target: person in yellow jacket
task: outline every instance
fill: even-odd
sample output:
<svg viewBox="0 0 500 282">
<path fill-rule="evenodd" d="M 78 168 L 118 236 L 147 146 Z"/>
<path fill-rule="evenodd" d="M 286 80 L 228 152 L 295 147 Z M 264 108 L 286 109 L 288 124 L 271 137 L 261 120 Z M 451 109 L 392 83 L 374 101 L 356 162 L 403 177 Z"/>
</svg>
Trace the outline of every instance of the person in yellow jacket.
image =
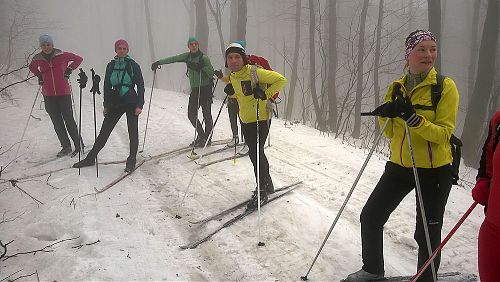
<svg viewBox="0 0 500 282">
<path fill-rule="evenodd" d="M 239 115 L 241 122 L 242 133 L 249 149 L 249 156 L 254 168 L 254 172 L 260 191 L 261 204 L 267 201 L 268 195 L 274 192 L 274 186 L 269 171 L 269 164 L 266 156 L 264 152 L 264 145 L 268 135 L 270 124 L 268 121 L 270 113 L 266 110 L 267 100 L 284 87 L 287 81 L 285 77 L 275 71 L 271 71 L 249 65 L 245 50 L 242 45 L 238 43 L 231 43 L 225 51 L 226 63 L 231 72 L 229 77 L 230 82 L 224 89 L 225 93 L 236 99 L 239 106 Z M 249 203 L 248 208 L 257 208 L 257 188 L 254 192 L 253 200 Z M 259 173 L 260 179 L 257 179 L 257 157 L 259 157 Z M 257 156 L 257 142 L 259 145 L 259 156 Z"/>
<path fill-rule="evenodd" d="M 390 159 L 387 163 L 384 172 L 360 214 L 361 228 L 363 269 L 349 275 L 344 281 L 366 281 L 384 276 L 383 242 L 383 227 L 391 214 L 405 197 L 409 193 L 415 188 L 415 183 L 408 141 L 406 137 L 405 124 L 408 125 L 417 169 L 432 250 L 436 249 L 441 241 L 441 232 L 445 207 L 452 184 L 452 157 L 450 145 L 450 139 L 455 127 L 459 101 L 459 95 L 454 81 L 448 77 L 444 78 L 441 99 L 434 109 L 431 98 L 431 87 L 437 84 L 437 74 L 434 65 L 437 55 L 436 39 L 430 31 L 418 30 L 409 35 L 405 42 L 406 52 L 405 57 L 409 71 L 406 75 L 392 83 L 388 88 L 384 103 L 372 112 L 379 116 L 379 123 L 384 125 L 388 117 L 390 119 L 384 133 L 390 140 Z M 429 256 L 420 209 L 417 208 L 415 238 L 418 245 L 418 269 L 425 263 Z M 417 281 L 433 281 L 430 266 Z M 440 263 L 439 254 L 434 260 L 436 274 Z"/>
</svg>

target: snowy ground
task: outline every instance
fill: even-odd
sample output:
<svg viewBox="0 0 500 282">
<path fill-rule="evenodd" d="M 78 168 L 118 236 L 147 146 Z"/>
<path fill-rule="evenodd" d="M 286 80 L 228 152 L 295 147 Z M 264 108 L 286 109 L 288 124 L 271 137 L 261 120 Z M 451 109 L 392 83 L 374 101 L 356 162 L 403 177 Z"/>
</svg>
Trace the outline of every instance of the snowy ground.
<svg viewBox="0 0 500 282">
<path fill-rule="evenodd" d="M 93 168 L 75 169 L 69 168 L 78 158 L 53 158 L 60 148 L 48 116 L 37 103 L 32 118 L 20 150 L 21 157 L 7 167 L 1 176 L 0 193 L 0 241 L 7 245 L 7 255 L 37 250 L 61 240 L 75 238 L 46 249 L 51 251 L 17 256 L 0 261 L 0 281 L 14 273 L 9 279 L 37 272 L 40 280 L 54 281 L 89 280 L 125 280 L 296 281 L 305 274 L 343 202 L 368 152 L 319 133 L 314 129 L 299 125 L 286 125 L 280 120 L 273 120 L 271 135 L 271 147 L 266 150 L 271 166 L 271 174 L 277 187 L 299 180 L 305 181 L 300 188 L 262 209 L 260 240 L 266 243 L 265 247 L 256 247 L 259 240 L 258 217 L 256 213 L 217 234 L 209 241 L 192 250 L 181 250 L 179 246 L 190 242 L 222 223 L 218 220 L 201 227 L 190 225 L 188 220 L 200 219 L 248 198 L 255 186 L 249 158 L 220 163 L 198 170 L 184 203 L 180 203 L 196 164 L 186 158 L 186 154 L 148 161 L 129 177 L 100 195 L 88 195 L 111 181 L 123 171 L 124 164 L 100 166 L 98 179 Z M 382 173 L 387 157 L 374 154 L 345 210 L 309 276 L 312 281 L 337 281 L 361 267 L 361 252 L 359 214 L 366 200 Z M 187 95 L 155 89 L 144 156 L 153 155 L 184 146 L 191 142 L 193 130 L 186 117 Z M 414 194 L 410 194 L 391 217 L 385 229 L 386 275 L 409 275 L 415 273 L 416 257 L 416 244 L 413 239 L 415 208 Z M 441 272 L 458 271 L 477 274 L 477 233 L 483 217 L 482 208 L 476 208 L 444 249 Z M 19 140 L 37 87 L 17 88 L 15 97 L 19 98 L 19 107 L 2 108 L 0 123 L 2 152 Z M 454 186 L 448 202 L 443 233 L 447 233 L 471 204 L 470 187 Z M 121 119 L 99 157 L 99 161 L 124 160 L 128 153 L 128 138 L 125 118 Z M 93 141 L 92 100 L 88 90 L 84 90 L 82 135 L 89 146 Z M 214 139 L 227 138 L 231 135 L 225 107 L 214 134 Z M 3 180 L 16 179 L 59 168 L 68 168 L 42 177 L 21 180 L 16 184 L 41 204 Z M 15 148 L 0 156 L 3 167 L 14 157 Z M 140 119 L 140 150 L 142 146 L 147 107 Z M 101 100 L 98 96 L 98 128 L 102 122 Z M 213 106 L 214 117 L 222 102 L 217 100 Z M 231 152 L 209 156 L 205 160 L 216 159 Z M 36 280 L 34 275 L 24 280 Z"/>
</svg>

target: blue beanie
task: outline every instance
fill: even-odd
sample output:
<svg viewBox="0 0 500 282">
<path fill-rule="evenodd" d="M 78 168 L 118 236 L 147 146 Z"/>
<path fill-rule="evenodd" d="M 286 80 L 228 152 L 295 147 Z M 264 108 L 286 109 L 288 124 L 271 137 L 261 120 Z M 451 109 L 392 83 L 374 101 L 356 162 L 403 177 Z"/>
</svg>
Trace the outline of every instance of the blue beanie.
<svg viewBox="0 0 500 282">
<path fill-rule="evenodd" d="M 53 40 L 51 36 L 47 34 L 44 34 L 39 37 L 39 45 L 41 46 L 43 44 L 49 44 L 54 45 L 53 42 Z"/>
<path fill-rule="evenodd" d="M 244 49 L 246 49 L 246 40 L 237 40 L 233 42 L 236 43 L 240 44 L 243 48 Z"/>
</svg>

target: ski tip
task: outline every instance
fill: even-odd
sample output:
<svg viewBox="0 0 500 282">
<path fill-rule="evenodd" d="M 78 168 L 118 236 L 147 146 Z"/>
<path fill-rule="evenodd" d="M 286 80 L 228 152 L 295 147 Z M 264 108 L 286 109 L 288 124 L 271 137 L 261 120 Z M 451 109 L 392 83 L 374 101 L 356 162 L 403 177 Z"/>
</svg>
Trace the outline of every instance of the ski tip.
<svg viewBox="0 0 500 282">
<path fill-rule="evenodd" d="M 308 280 L 307 276 L 302 276 L 300 277 L 302 281 L 308 281 Z"/>
<path fill-rule="evenodd" d="M 196 246 L 186 245 L 182 245 L 178 247 L 183 250 L 192 249 L 196 248 L 197 244 Z"/>
</svg>

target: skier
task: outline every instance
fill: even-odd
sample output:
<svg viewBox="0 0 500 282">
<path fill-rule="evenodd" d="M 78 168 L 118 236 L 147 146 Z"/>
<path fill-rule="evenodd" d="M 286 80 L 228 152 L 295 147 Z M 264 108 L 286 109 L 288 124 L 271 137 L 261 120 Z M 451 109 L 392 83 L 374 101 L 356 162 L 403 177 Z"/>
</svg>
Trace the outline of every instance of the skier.
<svg viewBox="0 0 500 282">
<path fill-rule="evenodd" d="M 185 62 L 187 66 L 187 75 L 189 79 L 191 90 L 188 105 L 188 118 L 197 132 L 197 138 L 189 146 L 203 147 L 213 128 L 213 123 L 211 111 L 211 107 L 213 96 L 212 90 L 214 70 L 209 58 L 200 51 L 197 37 L 190 37 L 187 42 L 189 51 L 178 55 L 162 59 L 153 63 L 151 69 L 154 71 L 162 65 L 178 62 Z M 202 129 L 202 125 L 198 119 L 198 110 L 201 106 L 206 129 Z M 210 139 L 208 143 L 210 146 Z"/>
<path fill-rule="evenodd" d="M 124 113 L 127 115 L 127 122 L 130 144 L 130 151 L 126 163 L 125 172 L 130 172 L 135 169 L 138 146 L 138 118 L 142 111 L 144 103 L 144 82 L 140 66 L 128 55 L 129 47 L 127 41 L 120 39 L 115 42 L 115 48 L 116 56 L 107 64 L 104 82 L 104 97 L 103 108 L 104 120 L 100 132 L 91 151 L 87 154 L 86 158 L 79 162 L 74 164 L 73 167 L 77 168 L 94 165 L 97 156 L 99 152 L 105 145 L 113 129 Z"/>
<path fill-rule="evenodd" d="M 418 174 L 432 250 L 436 249 L 441 241 L 441 232 L 445 207 L 452 184 L 452 156 L 450 148 L 450 138 L 455 127 L 459 101 L 458 91 L 453 80 L 448 77 L 444 78 L 442 95 L 436 109 L 432 109 L 431 93 L 432 85 L 437 83 L 437 73 L 434 66 L 437 55 L 436 39 L 430 31 L 418 30 L 407 36 L 405 43 L 405 58 L 410 71 L 399 80 L 394 81 L 389 87 L 385 99 L 385 103 L 373 111 L 380 115 L 379 122 L 383 125 L 387 118 L 391 118 L 383 134 L 390 138 L 390 159 L 386 164 L 384 173 L 366 203 L 360 215 L 363 269 L 349 275 L 344 281 L 365 281 L 384 277 L 383 240 L 383 228 L 389 217 L 406 195 L 414 189 L 415 183 L 408 141 L 406 137 L 405 126 L 409 127 L 414 155 Z M 429 256 L 422 218 L 421 210 L 417 207 L 415 238 L 418 245 L 418 270 L 423 265 Z M 430 267 L 420 276 L 419 281 L 433 281 Z M 440 254 L 434 260 L 436 274 L 440 263 Z M 419 201 L 417 196 L 417 206 L 419 206 Z M 392 99 L 395 93 L 396 99 Z"/>
<path fill-rule="evenodd" d="M 227 84 L 224 90 L 227 94 L 237 99 L 239 107 L 239 115 L 241 122 L 242 133 L 249 149 L 249 156 L 253 165 L 256 179 L 260 185 L 260 190 L 261 204 L 267 201 L 268 195 L 274 192 L 274 186 L 269 171 L 269 164 L 264 151 L 264 144 L 269 132 L 270 125 L 268 122 L 269 114 L 266 110 L 267 100 L 278 91 L 285 86 L 287 79 L 277 72 L 254 67 L 249 64 L 245 51 L 242 45 L 237 43 L 231 43 L 225 51 L 226 63 L 231 72 L 230 76 L 230 84 Z M 254 192 L 252 201 L 249 203 L 248 208 L 257 208 L 257 187 Z M 257 138 L 259 138 L 259 150 L 260 154 L 257 156 Z M 257 168 L 257 157 L 260 158 L 260 167 Z M 259 115 L 257 119 L 257 102 L 259 107 Z M 257 179 L 257 169 L 259 169 L 260 179 Z M 258 85 L 254 85 L 256 77 L 258 80 Z M 257 133 L 257 122 L 258 124 L 258 136 Z"/>
<path fill-rule="evenodd" d="M 500 274 L 500 270 L 497 265 L 500 260 L 500 248 L 498 244 L 500 240 L 500 179 L 500 151 L 496 152 L 498 140 L 500 136 L 500 111 L 497 111 L 491 119 L 489 125 L 488 136 L 483 147 L 476 183 L 472 191 L 472 196 L 474 200 L 485 207 L 485 218 L 481 226 L 478 239 L 478 264 L 480 280 L 485 282 L 498 281 Z"/>
<path fill-rule="evenodd" d="M 44 97 L 45 110 L 49 115 L 62 148 L 57 154 L 57 158 L 70 154 L 72 151 L 71 143 L 68 137 L 68 132 L 73 142 L 75 149 L 71 156 L 77 155 L 83 144 L 79 142 L 77 126 L 73 115 L 71 94 L 71 90 L 68 81 L 73 70 L 77 68 L 83 60 L 80 56 L 54 48 L 53 38 L 49 35 L 45 34 L 39 37 L 39 44 L 42 51 L 34 56 L 29 66 L 30 71 L 38 78 L 38 82 L 42 89 L 42 93 Z"/>
</svg>

